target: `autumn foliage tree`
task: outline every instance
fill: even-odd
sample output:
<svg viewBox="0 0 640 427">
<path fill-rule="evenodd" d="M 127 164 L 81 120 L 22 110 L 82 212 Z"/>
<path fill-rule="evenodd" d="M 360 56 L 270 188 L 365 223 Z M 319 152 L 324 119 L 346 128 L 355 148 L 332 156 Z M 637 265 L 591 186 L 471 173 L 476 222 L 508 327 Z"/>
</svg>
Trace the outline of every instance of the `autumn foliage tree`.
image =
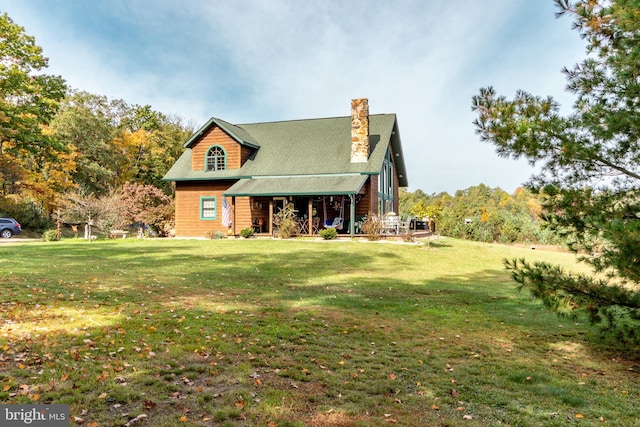
<svg viewBox="0 0 640 427">
<path fill-rule="evenodd" d="M 523 260 L 508 261 L 507 265 L 516 281 L 558 312 L 573 315 L 583 312 L 606 330 L 633 341 L 640 341 L 640 114 L 640 3 L 636 0 L 556 0 L 559 16 L 567 15 L 573 18 L 575 27 L 587 42 L 589 55 L 582 62 L 564 71 L 568 81 L 567 89 L 577 96 L 572 114 L 563 117 L 559 112 L 559 104 L 551 97 L 538 97 L 520 90 L 512 100 L 497 95 L 493 88 L 482 89 L 473 99 L 473 109 L 478 115 L 475 125 L 482 139 L 493 144 L 500 156 L 527 159 L 540 170 L 528 183 L 529 187 L 544 197 L 546 212 L 544 218 L 550 229 L 567 238 L 571 249 L 581 254 L 579 258 L 593 268 L 594 275 L 574 275 L 546 263 L 529 263 Z"/>
<path fill-rule="evenodd" d="M 530 243 L 555 244 L 559 241 L 552 234 L 541 228 L 539 216 L 541 210 L 539 198 L 526 189 L 518 188 L 512 195 L 499 188 L 491 188 L 483 184 L 456 191 L 454 195 L 446 193 L 427 195 L 419 189 L 412 193 L 403 190 L 400 195 L 400 215 L 431 219 L 430 226 L 434 226 L 439 233 L 451 237 L 487 242 L 510 243 Z"/>
<path fill-rule="evenodd" d="M 123 215 L 126 220 L 134 223 L 138 223 L 140 227 L 149 226 L 160 235 L 167 235 L 174 224 L 174 208 L 173 199 L 167 195 L 160 189 L 151 185 L 145 185 L 126 182 L 120 193 L 120 204 L 123 208 Z"/>
<path fill-rule="evenodd" d="M 51 219 L 61 209 L 71 222 L 87 221 L 87 212 L 80 214 L 74 210 L 101 211 L 99 204 L 115 207 L 121 196 L 132 197 L 132 185 L 140 185 L 147 197 L 167 207 L 166 200 L 156 190 L 169 196 L 173 190 L 171 183 L 163 181 L 163 177 L 183 151 L 183 143 L 193 131 L 193 126 L 185 125 L 180 118 L 167 116 L 154 110 L 148 105 L 131 105 L 122 100 L 66 88 L 63 78 L 42 74 L 48 63 L 33 37 L 28 35 L 5 14 L 0 14 L 0 214 L 18 217 L 26 230 L 40 231 L 51 225 Z M 167 214 L 145 210 L 132 216 L 151 215 L 147 218 L 135 220 L 156 226 L 167 222 Z M 92 215 L 104 222 L 102 229 L 122 222 L 119 208 L 99 214 Z"/>
<path fill-rule="evenodd" d="M 72 91 L 65 99 L 51 124 L 54 137 L 68 147 L 76 163 L 72 173 L 73 182 L 85 192 L 93 193 L 101 197 L 121 188 L 125 182 L 136 182 L 161 188 L 169 192 L 168 184 L 161 179 L 183 150 L 182 144 L 188 137 L 191 131 L 180 119 L 168 117 L 161 113 L 152 110 L 150 106 L 129 105 L 123 100 L 110 100 L 103 96 L 80 91 Z"/>
<path fill-rule="evenodd" d="M 69 159 L 64 156 L 65 151 L 49 133 L 43 131 L 56 113 L 60 102 L 67 90 L 63 78 L 42 73 L 47 67 L 47 60 L 33 38 L 25 33 L 23 28 L 15 24 L 7 14 L 0 14 L 0 198 L 4 200 L 3 205 L 10 205 L 18 202 L 35 202 L 40 205 L 50 203 L 52 198 L 51 190 L 64 185 L 65 177 L 58 171 L 65 170 L 66 163 Z"/>
</svg>

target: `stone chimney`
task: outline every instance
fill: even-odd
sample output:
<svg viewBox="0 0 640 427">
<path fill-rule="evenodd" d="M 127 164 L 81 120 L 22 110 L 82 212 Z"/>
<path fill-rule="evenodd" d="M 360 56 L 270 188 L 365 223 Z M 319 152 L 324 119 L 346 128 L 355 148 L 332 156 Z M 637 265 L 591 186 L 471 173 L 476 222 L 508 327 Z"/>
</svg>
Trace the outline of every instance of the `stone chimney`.
<svg viewBox="0 0 640 427">
<path fill-rule="evenodd" d="M 367 162 L 370 153 L 369 142 L 369 114 L 368 99 L 364 98 L 351 100 L 351 135 L 352 139 L 351 148 L 351 162 L 356 163 Z"/>
</svg>

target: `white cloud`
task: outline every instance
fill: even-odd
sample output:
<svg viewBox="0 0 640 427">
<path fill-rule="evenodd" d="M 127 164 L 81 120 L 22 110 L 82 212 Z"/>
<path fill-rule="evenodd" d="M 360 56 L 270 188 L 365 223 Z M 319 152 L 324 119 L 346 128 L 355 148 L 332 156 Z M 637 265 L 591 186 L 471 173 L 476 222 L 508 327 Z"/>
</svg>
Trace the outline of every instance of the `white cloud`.
<svg viewBox="0 0 640 427">
<path fill-rule="evenodd" d="M 291 0 L 226 2 L 194 1 L 186 2 L 141 0 L 126 2 L 97 1 L 87 4 L 57 0 L 26 0 L 8 3 L 7 12 L 35 38 L 51 58 L 51 72 L 63 75 L 74 87 L 140 104 L 150 104 L 155 109 L 201 123 L 212 115 L 237 123 L 348 115 L 350 98 L 369 97 L 371 113 L 397 113 L 400 126 L 412 190 L 420 188 L 426 192 L 453 191 L 482 183 L 511 191 L 529 175 L 531 169 L 526 164 L 497 158 L 491 146 L 479 141 L 472 126 L 471 97 L 483 86 L 494 85 L 499 93 L 511 96 L 518 87 L 540 95 L 552 94 L 566 104 L 572 99 L 563 94 L 564 80 L 559 69 L 580 59 L 584 51 L 576 33 L 570 31 L 570 20 L 555 21 L 551 3 L 523 0 L 393 1 L 340 1 L 304 2 Z"/>
</svg>

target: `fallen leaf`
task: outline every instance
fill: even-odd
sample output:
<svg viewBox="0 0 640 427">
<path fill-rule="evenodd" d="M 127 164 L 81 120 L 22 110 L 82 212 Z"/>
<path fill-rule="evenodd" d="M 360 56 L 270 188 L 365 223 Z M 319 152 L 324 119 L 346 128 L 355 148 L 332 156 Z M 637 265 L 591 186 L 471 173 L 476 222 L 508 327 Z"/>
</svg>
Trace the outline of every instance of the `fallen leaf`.
<svg viewBox="0 0 640 427">
<path fill-rule="evenodd" d="M 143 419 L 146 419 L 148 415 L 144 414 L 140 414 L 125 424 L 125 427 L 129 427 L 135 423 Z"/>
<path fill-rule="evenodd" d="M 391 373 L 390 375 L 389 373 L 389 378 L 392 380 L 394 380 L 398 377 L 393 373 Z"/>
<path fill-rule="evenodd" d="M 146 400 L 143 402 L 145 409 L 153 409 L 157 407 L 157 405 L 154 401 L 150 400 Z"/>
<path fill-rule="evenodd" d="M 106 399 L 108 396 L 108 394 L 103 392 L 104 393 L 102 393 L 97 397 L 100 399 Z"/>
<path fill-rule="evenodd" d="M 575 416 L 576 418 L 581 419 L 585 418 L 585 416 L 583 414 L 579 413 L 578 412 Z"/>
</svg>

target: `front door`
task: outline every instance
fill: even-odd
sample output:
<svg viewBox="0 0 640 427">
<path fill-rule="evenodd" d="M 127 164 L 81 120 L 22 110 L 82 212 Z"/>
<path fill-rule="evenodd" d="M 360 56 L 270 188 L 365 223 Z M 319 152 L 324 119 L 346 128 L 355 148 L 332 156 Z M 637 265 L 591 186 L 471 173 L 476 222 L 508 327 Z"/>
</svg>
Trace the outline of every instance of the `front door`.
<svg viewBox="0 0 640 427">
<path fill-rule="evenodd" d="M 276 214 L 281 210 L 284 209 L 287 203 L 287 199 L 284 197 L 274 197 L 273 201 L 274 205 L 273 204 L 274 208 L 273 213 Z"/>
</svg>

